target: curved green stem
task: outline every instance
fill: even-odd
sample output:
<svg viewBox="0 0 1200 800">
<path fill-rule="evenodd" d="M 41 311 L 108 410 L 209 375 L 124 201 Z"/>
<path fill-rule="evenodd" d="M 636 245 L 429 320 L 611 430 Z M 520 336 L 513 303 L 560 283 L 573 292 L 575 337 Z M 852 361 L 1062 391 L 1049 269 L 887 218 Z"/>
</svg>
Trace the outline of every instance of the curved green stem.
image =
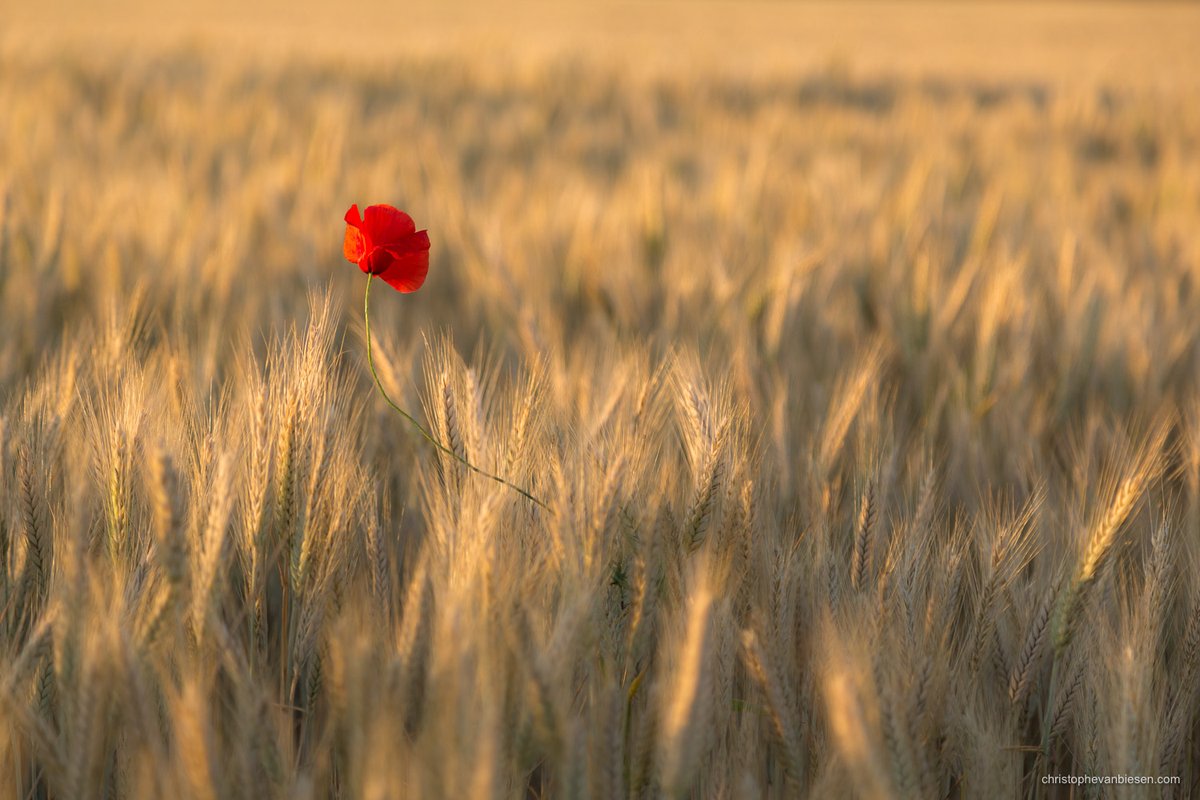
<svg viewBox="0 0 1200 800">
<path fill-rule="evenodd" d="M 544 509 L 549 508 L 544 503 L 527 491 L 503 478 L 483 470 L 440 442 L 417 420 L 393 401 L 384 388 L 374 366 L 371 340 L 369 314 L 369 301 L 371 287 L 374 275 L 368 274 L 364 300 L 364 316 L 368 365 L 376 386 L 385 401 L 408 421 L 434 446 L 442 452 L 460 462 L 473 472 L 497 482 L 512 489 L 527 499 Z"/>
</svg>

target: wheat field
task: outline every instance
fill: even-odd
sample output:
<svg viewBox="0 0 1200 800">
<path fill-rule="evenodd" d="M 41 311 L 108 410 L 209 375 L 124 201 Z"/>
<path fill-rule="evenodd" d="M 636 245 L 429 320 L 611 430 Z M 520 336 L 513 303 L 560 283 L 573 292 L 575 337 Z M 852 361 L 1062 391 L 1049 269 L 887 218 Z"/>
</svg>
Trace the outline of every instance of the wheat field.
<svg viewBox="0 0 1200 800">
<path fill-rule="evenodd" d="M 679 5 L 621 6 L 598 35 L 590 11 L 547 18 L 527 0 L 500 34 L 479 33 L 498 12 L 455 40 L 453 12 L 427 7 L 397 41 L 367 30 L 361 50 L 337 52 L 345 20 L 298 11 L 262 49 L 259 17 L 167 22 L 129 0 L 127 26 L 89 35 L 96 11 L 70 4 L 15 8 L 0 43 L 0 798 L 910 798 L 1191 797 L 1200 779 L 1200 60 L 1185 45 L 1200 18 L 1190 7 L 945 7 L 944 27 L 913 23 L 916 3 L 840 9 L 787 3 L 709 4 Z M 414 295 L 374 290 L 370 333 L 383 386 L 455 453 L 532 491 L 543 508 L 436 451 L 376 393 L 366 361 L 362 274 L 341 256 L 345 208 L 382 201 L 408 210 L 433 241 L 429 281 Z M 1142 776 L 1152 783 L 1058 785 L 1051 777 Z M 713 55 L 724 33 L 761 51 Z M 326 27 L 328 48 L 285 47 Z M 817 52 L 823 30 L 841 49 Z"/>
</svg>

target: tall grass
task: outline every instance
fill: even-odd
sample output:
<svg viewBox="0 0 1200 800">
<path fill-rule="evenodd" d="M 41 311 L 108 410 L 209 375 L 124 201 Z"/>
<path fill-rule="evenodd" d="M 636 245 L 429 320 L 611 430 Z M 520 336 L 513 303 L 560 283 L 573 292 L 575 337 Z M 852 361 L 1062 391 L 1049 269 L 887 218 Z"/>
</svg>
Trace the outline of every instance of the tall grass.
<svg viewBox="0 0 1200 800">
<path fill-rule="evenodd" d="M 158 58 L 0 56 L 0 746 L 2 797 L 1058 797 L 1040 778 L 1059 773 L 1178 775 L 1183 797 L 1200 777 L 1197 676 L 1200 665 L 1200 316 L 1195 313 L 1200 247 L 1200 107 L 1181 94 L 856 78 L 837 70 L 784 79 L 636 76 L 569 62 L 519 69 L 455 59 L 399 61 L 373 71 L 331 63 L 245 64 L 201 52 Z M 373 391 L 358 314 L 363 276 L 340 258 L 341 214 L 351 201 L 403 205 L 434 239 L 429 283 L 416 295 L 377 294 L 371 329 L 380 382 L 454 452 L 545 500 L 544 510 L 428 446 Z"/>
</svg>

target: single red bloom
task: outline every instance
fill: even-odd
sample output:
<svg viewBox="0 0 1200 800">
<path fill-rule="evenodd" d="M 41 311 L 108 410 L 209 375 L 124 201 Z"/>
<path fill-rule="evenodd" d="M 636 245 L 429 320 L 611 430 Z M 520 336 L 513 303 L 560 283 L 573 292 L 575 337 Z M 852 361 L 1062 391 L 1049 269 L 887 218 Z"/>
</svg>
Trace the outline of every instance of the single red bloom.
<svg viewBox="0 0 1200 800">
<path fill-rule="evenodd" d="M 378 276 L 398 291 L 406 293 L 415 291 L 421 287 L 428 273 L 430 241 L 426 230 L 416 231 L 414 222 L 408 214 L 389 205 L 383 204 L 368 206 L 362 216 L 355 203 L 344 215 L 347 226 L 344 241 L 344 254 L 348 261 L 357 263 L 362 272 Z"/>
</svg>

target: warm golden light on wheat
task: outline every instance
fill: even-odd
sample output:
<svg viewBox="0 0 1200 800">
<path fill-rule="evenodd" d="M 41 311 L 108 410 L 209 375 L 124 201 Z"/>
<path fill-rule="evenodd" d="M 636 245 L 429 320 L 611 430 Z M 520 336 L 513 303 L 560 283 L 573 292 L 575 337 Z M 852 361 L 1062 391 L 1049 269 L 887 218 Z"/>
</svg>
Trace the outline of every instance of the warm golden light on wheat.
<svg viewBox="0 0 1200 800">
<path fill-rule="evenodd" d="M 1189 7 L 947 6 L 934 23 L 905 4 L 871 6 L 888 25 L 823 4 L 734 4 L 665 2 L 593 32 L 594 10 L 517 7 L 507 25 L 530 37 L 477 49 L 439 39 L 406 48 L 446 12 L 414 7 L 406 35 L 387 40 L 384 10 L 353 53 L 335 35 L 283 59 L 250 10 L 244 28 L 262 49 L 143 36 L 84 39 L 0 39 L 0 798 L 708 798 L 1107 797 L 1110 787 L 1054 785 L 1052 776 L 1168 776 L 1179 783 L 1124 786 L 1132 797 L 1189 797 L 1200 776 L 1200 313 L 1200 108 L 1192 82 L 1198 59 L 1178 47 Z M 848 49 L 789 60 L 807 20 Z M 342 28 L 301 4 L 278 36 Z M 990 19 L 1008 51 L 993 65 L 978 31 Z M 166 13 L 148 8 L 126 26 L 136 34 Z"/>
</svg>

